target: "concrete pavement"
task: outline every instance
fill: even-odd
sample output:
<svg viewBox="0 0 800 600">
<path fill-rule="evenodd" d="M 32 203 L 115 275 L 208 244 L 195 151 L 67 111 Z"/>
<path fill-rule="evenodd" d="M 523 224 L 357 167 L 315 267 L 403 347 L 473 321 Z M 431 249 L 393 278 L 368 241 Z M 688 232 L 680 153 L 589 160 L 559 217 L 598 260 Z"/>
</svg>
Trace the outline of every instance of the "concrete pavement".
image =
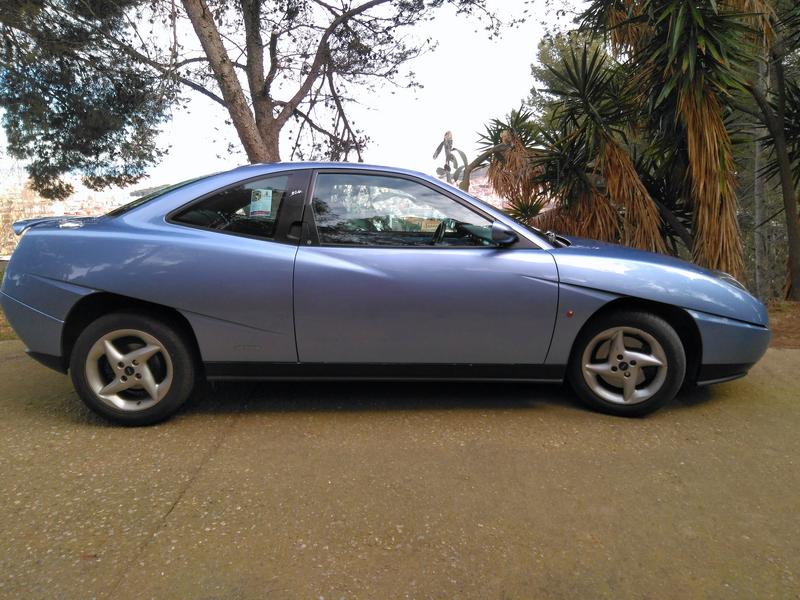
<svg viewBox="0 0 800 600">
<path fill-rule="evenodd" d="M 1 342 L 0 351 L 0 598 L 357 598 L 452 597 L 515 598 L 638 597 L 800 598 L 800 350 L 772 350 L 746 379 L 695 392 L 645 420 L 626 420 L 587 412 L 559 388 L 517 384 L 229 384 L 216 388 L 163 425 L 140 429 L 110 427 L 83 408 L 66 378 L 25 358 L 20 342 Z"/>
</svg>

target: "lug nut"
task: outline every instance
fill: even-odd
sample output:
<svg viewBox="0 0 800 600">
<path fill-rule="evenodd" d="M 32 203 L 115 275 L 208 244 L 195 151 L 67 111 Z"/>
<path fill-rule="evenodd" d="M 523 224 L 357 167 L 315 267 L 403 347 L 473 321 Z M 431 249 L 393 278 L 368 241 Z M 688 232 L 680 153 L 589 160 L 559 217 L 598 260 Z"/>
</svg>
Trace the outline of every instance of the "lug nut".
<svg viewBox="0 0 800 600">
<path fill-rule="evenodd" d="M 623 359 L 623 355 L 622 354 L 618 354 L 617 357 L 618 360 L 622 360 Z"/>
<path fill-rule="evenodd" d="M 138 363 L 139 365 L 138 360 L 133 360 L 133 365 L 138 365 Z"/>
<path fill-rule="evenodd" d="M 123 382 L 127 381 L 127 376 L 123 375 L 121 378 L 121 379 Z"/>
<path fill-rule="evenodd" d="M 138 373 L 135 375 L 136 379 L 141 379 L 142 377 L 143 376 L 139 373 Z"/>
<path fill-rule="evenodd" d="M 124 367 L 124 363 L 122 362 L 118 362 L 118 366 L 119 368 L 123 368 Z"/>
<path fill-rule="evenodd" d="M 634 366 L 637 364 L 635 360 L 631 360 L 630 363 L 633 367 Z"/>
<path fill-rule="evenodd" d="M 611 370 L 615 372 L 619 369 L 615 366 L 612 366 L 611 369 Z"/>
<path fill-rule="evenodd" d="M 625 372 L 624 375 L 626 377 L 630 377 L 630 372 Z"/>
</svg>

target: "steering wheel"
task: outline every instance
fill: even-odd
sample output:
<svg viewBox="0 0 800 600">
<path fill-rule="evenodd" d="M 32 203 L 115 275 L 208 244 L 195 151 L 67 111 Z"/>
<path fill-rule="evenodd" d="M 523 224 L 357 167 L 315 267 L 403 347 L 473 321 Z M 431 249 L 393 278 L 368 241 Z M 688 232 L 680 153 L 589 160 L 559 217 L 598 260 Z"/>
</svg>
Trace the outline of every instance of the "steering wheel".
<svg viewBox="0 0 800 600">
<path fill-rule="evenodd" d="M 443 241 L 445 233 L 448 227 L 454 227 L 456 223 L 454 219 L 447 218 L 441 221 L 432 235 L 431 244 L 436 245 Z"/>
</svg>

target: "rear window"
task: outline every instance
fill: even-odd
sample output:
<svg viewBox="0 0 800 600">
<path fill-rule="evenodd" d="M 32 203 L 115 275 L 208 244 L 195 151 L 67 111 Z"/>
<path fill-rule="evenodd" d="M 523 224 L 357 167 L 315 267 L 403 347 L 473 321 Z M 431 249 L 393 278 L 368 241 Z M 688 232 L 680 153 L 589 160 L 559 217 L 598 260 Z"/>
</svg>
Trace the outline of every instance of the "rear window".
<svg viewBox="0 0 800 600">
<path fill-rule="evenodd" d="M 303 181 L 307 175 L 303 173 L 295 173 L 269 175 L 220 190 L 191 204 L 186 208 L 170 218 L 171 222 L 232 234 L 246 235 L 273 241 L 276 235 L 277 224 L 286 200 L 294 194 L 302 202 Z"/>
<path fill-rule="evenodd" d="M 205 175 L 183 181 L 179 183 L 165 186 L 150 193 L 134 200 L 126 204 L 116 208 L 107 213 L 106 216 L 115 217 L 126 213 L 140 206 L 165 194 L 200 180 L 210 177 L 212 175 Z"/>
</svg>

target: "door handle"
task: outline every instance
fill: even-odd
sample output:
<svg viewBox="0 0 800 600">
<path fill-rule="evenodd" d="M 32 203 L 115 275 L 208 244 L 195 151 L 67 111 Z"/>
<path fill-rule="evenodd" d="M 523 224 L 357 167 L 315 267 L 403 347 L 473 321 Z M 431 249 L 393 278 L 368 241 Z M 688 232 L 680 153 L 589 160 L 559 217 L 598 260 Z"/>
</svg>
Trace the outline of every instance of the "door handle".
<svg viewBox="0 0 800 600">
<path fill-rule="evenodd" d="M 302 221 L 296 221 L 291 224 L 287 237 L 293 240 L 300 240 L 301 236 L 305 233 L 304 224 Z"/>
<path fill-rule="evenodd" d="M 294 241 L 302 241 L 307 244 L 311 244 L 310 233 L 308 223 L 300 221 L 295 221 L 290 227 L 287 238 Z"/>
</svg>

